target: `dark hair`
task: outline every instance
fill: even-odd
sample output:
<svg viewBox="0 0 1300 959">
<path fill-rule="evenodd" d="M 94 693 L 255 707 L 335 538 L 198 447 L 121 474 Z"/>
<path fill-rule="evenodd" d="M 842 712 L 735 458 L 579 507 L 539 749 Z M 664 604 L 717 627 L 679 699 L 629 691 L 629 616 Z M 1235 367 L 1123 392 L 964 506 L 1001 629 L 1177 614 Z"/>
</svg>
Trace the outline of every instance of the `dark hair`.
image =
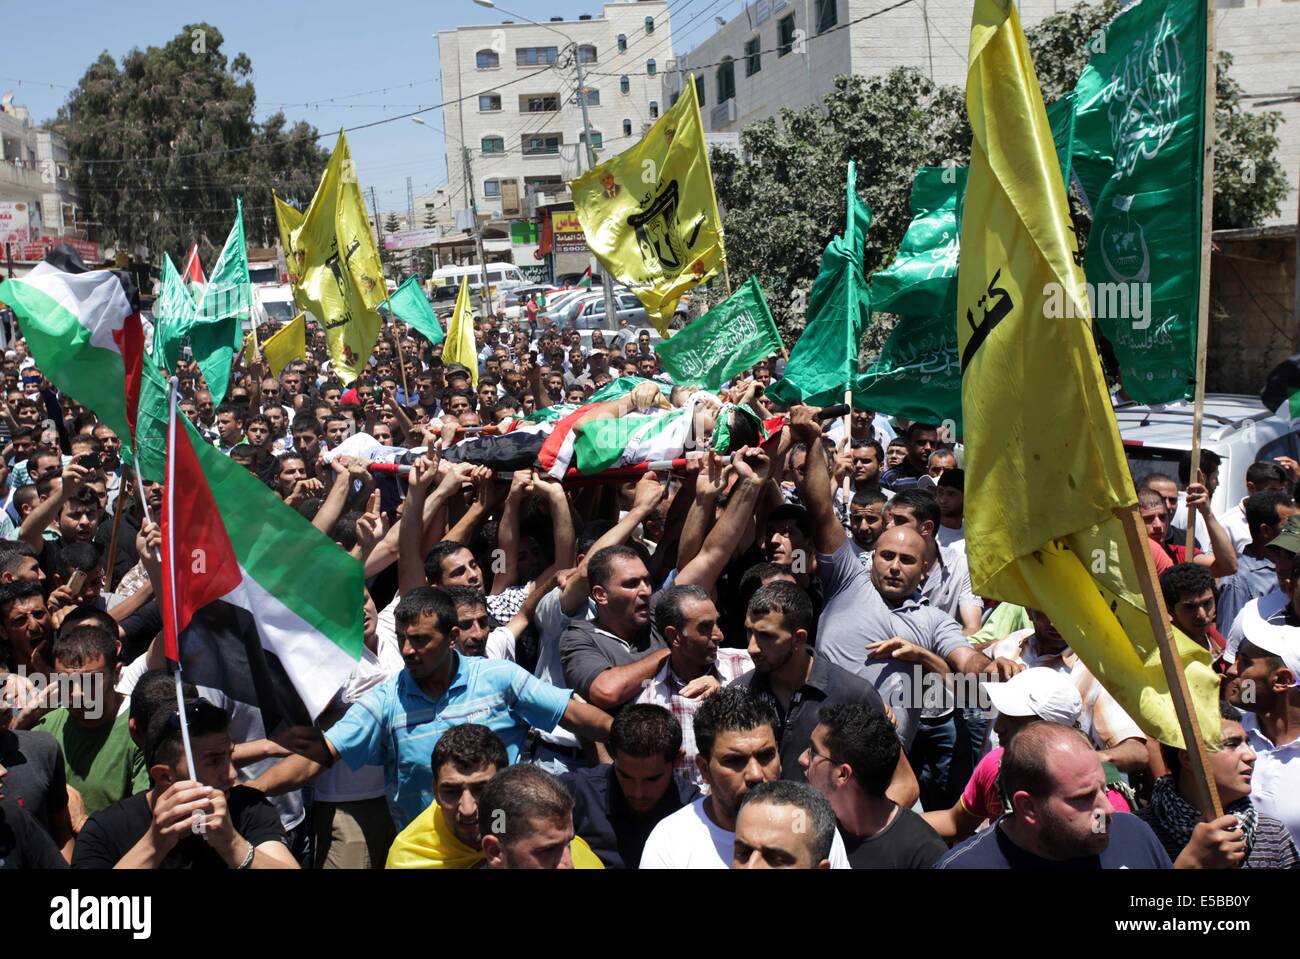
<svg viewBox="0 0 1300 959">
<path fill-rule="evenodd" d="M 290 433 L 300 433 L 309 430 L 319 437 L 322 431 L 320 423 L 312 417 L 308 416 L 302 416 L 301 414 L 294 419 L 290 429 Z"/>
<path fill-rule="evenodd" d="M 716 737 L 719 733 L 748 731 L 765 725 L 771 727 L 775 736 L 777 721 L 771 706 L 765 698 L 756 696 L 746 688 L 727 686 L 720 689 L 704 701 L 694 717 L 693 728 L 698 752 L 706 761 L 710 759 Z"/>
<path fill-rule="evenodd" d="M 1222 461 L 1219 455 L 1210 450 L 1202 448 L 1200 452 L 1199 469 L 1208 477 L 1219 469 Z M 1180 485 L 1185 486 L 1191 482 L 1191 451 L 1187 450 L 1182 453 L 1179 460 L 1178 473 Z"/>
<path fill-rule="evenodd" d="M 4 615 L 7 611 L 7 607 L 13 602 L 20 599 L 25 599 L 37 596 L 44 598 L 44 591 L 39 583 L 25 580 L 17 580 L 0 586 L 0 615 Z"/>
<path fill-rule="evenodd" d="M 621 754 L 639 758 L 661 757 L 670 763 L 675 761 L 681 748 L 682 740 L 682 729 L 677 719 L 665 707 L 649 703 L 634 703 L 626 706 L 616 714 L 611 729 L 608 742 L 609 751 L 614 757 Z"/>
<path fill-rule="evenodd" d="M 898 490 L 885 508 L 887 513 L 898 507 L 903 507 L 911 511 L 917 520 L 919 524 L 929 520 L 937 531 L 941 521 L 941 511 L 936 497 L 929 491 L 913 487 Z"/>
<path fill-rule="evenodd" d="M 0 572 L 14 573 L 25 558 L 38 558 L 35 550 L 27 542 L 20 540 L 0 540 Z"/>
<path fill-rule="evenodd" d="M 1053 785 L 1048 766 L 1048 752 L 1053 740 L 1068 736 L 1075 736 L 1091 750 L 1093 744 L 1079 730 L 1052 722 L 1037 720 L 1022 728 L 1005 748 L 1000 764 L 999 777 L 1003 795 L 1009 798 L 1022 790 L 1039 799 L 1051 793 Z"/>
<path fill-rule="evenodd" d="M 83 486 L 62 502 L 60 510 L 70 506 L 94 507 L 98 511 L 102 510 L 98 495 L 95 490 L 87 486 Z"/>
<path fill-rule="evenodd" d="M 883 797 L 891 781 L 900 756 L 901 748 L 893 726 L 885 716 L 872 707 L 858 703 L 824 705 L 818 713 L 818 721 L 827 728 L 827 746 L 832 761 L 838 764 L 848 764 L 864 793 L 874 797 Z"/>
<path fill-rule="evenodd" d="M 590 587 L 601 586 L 607 586 L 612 575 L 615 561 L 622 559 L 643 561 L 642 555 L 629 545 L 618 544 L 602 548 L 587 560 L 587 579 Z"/>
<path fill-rule="evenodd" d="M 457 553 L 462 550 L 468 550 L 467 546 L 455 541 L 444 540 L 435 545 L 430 551 L 425 559 L 424 570 L 427 580 L 436 585 L 441 585 L 442 573 L 441 566 L 442 560 Z"/>
<path fill-rule="evenodd" d="M 98 657 L 102 657 L 107 668 L 111 669 L 115 665 L 117 658 L 117 635 L 110 636 L 98 627 L 82 625 L 56 637 L 53 646 L 51 658 L 52 662 L 75 666 L 82 665 Z"/>
<path fill-rule="evenodd" d="M 507 768 L 509 761 L 507 750 L 501 738 L 486 726 L 473 723 L 463 723 L 447 730 L 435 744 L 432 755 L 432 770 L 435 784 L 441 768 L 450 762 L 458 771 L 468 772 L 484 766 L 493 766 L 498 771 Z"/>
<path fill-rule="evenodd" d="M 156 710 L 149 720 L 146 737 L 146 761 L 149 766 L 161 764 L 176 768 L 184 756 L 184 744 L 179 715 L 179 710 L 173 700 L 171 707 L 163 706 Z M 185 719 L 191 741 L 199 737 L 218 734 L 228 734 L 230 717 L 224 710 L 200 698 L 185 700 Z M 190 777 L 195 778 L 195 770 L 190 770 Z"/>
<path fill-rule="evenodd" d="M 1142 487 L 1137 492 L 1138 509 L 1153 507 L 1157 506 L 1167 511 L 1167 507 L 1163 497 L 1156 491 L 1147 487 Z"/>
<path fill-rule="evenodd" d="M 73 542 L 63 546 L 59 553 L 58 569 L 61 577 L 65 579 L 69 578 L 74 570 L 89 573 L 102 567 L 102 560 L 98 549 L 94 544 L 87 542 Z"/>
<path fill-rule="evenodd" d="M 1272 482 L 1286 483 L 1287 479 L 1286 474 L 1278 464 L 1270 461 L 1257 461 L 1248 466 L 1246 471 L 1245 480 L 1257 489 L 1266 484 Z"/>
<path fill-rule="evenodd" d="M 454 606 L 482 606 L 486 608 L 486 596 L 482 589 L 464 586 L 449 586 L 442 587 L 451 598 Z"/>
<path fill-rule="evenodd" d="M 937 432 L 938 428 L 936 425 L 919 422 L 912 422 L 906 429 L 905 435 L 908 442 L 912 441 L 918 432 Z"/>
<path fill-rule="evenodd" d="M 236 420 L 242 424 L 248 419 L 248 411 L 247 406 L 241 403 L 226 401 L 220 404 L 215 411 L 215 415 L 218 416 L 223 413 L 231 414 Z"/>
<path fill-rule="evenodd" d="M 1138 490 L 1151 489 L 1151 482 L 1170 482 L 1178 485 L 1174 478 L 1166 473 L 1158 472 L 1152 472 L 1144 475 L 1138 483 Z"/>
<path fill-rule="evenodd" d="M 79 626 L 99 629 L 116 641 L 119 636 L 119 628 L 117 623 L 110 614 L 91 605 L 80 605 L 72 608 L 63 619 L 56 631 L 60 634 L 65 634 Z"/>
<path fill-rule="evenodd" d="M 684 604 L 689 601 L 712 601 L 708 591 L 694 584 L 672 585 L 660 593 L 654 608 L 654 621 L 659 633 L 666 636 L 666 629 L 671 626 L 680 632 L 685 624 Z"/>
<path fill-rule="evenodd" d="M 170 704 L 175 712 L 176 694 L 174 677 L 167 669 L 152 669 L 143 674 L 138 680 L 131 692 L 129 707 L 129 719 L 135 726 L 142 738 L 146 738 L 152 718 L 158 710 Z M 182 694 L 185 699 L 193 699 L 198 698 L 197 688 L 192 684 L 185 681 L 182 685 Z"/>
<path fill-rule="evenodd" d="M 761 562 L 749 567 L 742 576 L 738 585 L 738 593 L 742 608 L 747 608 L 749 601 L 757 590 L 767 581 L 778 575 L 794 575 L 791 565 L 766 562 Z"/>
<path fill-rule="evenodd" d="M 1184 751 L 1161 741 L 1159 744 L 1162 757 L 1175 786 L 1180 785 L 1181 771 L 1180 753 Z M 1243 718 L 1243 712 L 1224 700 L 1219 700 L 1219 712 L 1221 720 L 1233 722 L 1240 724 Z"/>
<path fill-rule="evenodd" d="M 737 810 L 737 816 L 747 805 L 762 804 L 793 807 L 805 814 L 804 829 L 795 831 L 809 833 L 811 842 L 814 866 L 829 858 L 836 834 L 836 817 L 828 799 L 817 790 L 805 782 L 777 780 L 757 784 L 749 788 L 740 798 Z"/>
<path fill-rule="evenodd" d="M 417 587 L 404 594 L 394 611 L 394 618 L 397 626 L 404 627 L 427 615 L 431 615 L 435 617 L 438 630 L 446 635 L 459 624 L 454 603 L 446 591 L 437 587 Z"/>
<path fill-rule="evenodd" d="M 1295 506 L 1292 496 L 1285 491 L 1271 490 L 1252 493 L 1245 501 L 1245 515 L 1252 539 L 1257 536 L 1262 525 L 1276 525 L 1279 521 L 1278 506 Z"/>
<path fill-rule="evenodd" d="M 582 525 L 577 541 L 577 554 L 587 554 L 603 535 L 613 528 L 614 524 L 608 520 L 589 520 Z"/>
<path fill-rule="evenodd" d="M 1216 581 L 1208 568 L 1194 563 L 1184 562 L 1168 568 L 1159 578 L 1166 608 L 1172 613 L 1173 608 L 1184 594 L 1199 595 L 1208 589 L 1213 590 Z"/>
<path fill-rule="evenodd" d="M 484 789 L 479 799 L 479 823 L 481 836 L 496 835 L 506 847 L 532 834 L 534 820 L 548 821 L 571 818 L 573 809 L 573 797 L 557 778 L 536 765 L 520 764 L 501 769 Z"/>
<path fill-rule="evenodd" d="M 852 439 L 849 445 L 850 450 L 858 450 L 870 448 L 874 449 L 878 463 L 884 464 L 884 450 L 878 440 L 871 438 L 869 439 Z"/>
<path fill-rule="evenodd" d="M 870 491 L 861 491 L 855 492 L 850 502 L 851 507 L 867 508 L 874 505 L 888 502 L 890 499 L 877 489 Z"/>
<path fill-rule="evenodd" d="M 802 629 L 806 632 L 808 646 L 813 644 L 816 626 L 816 617 L 812 602 L 806 591 L 796 584 L 779 579 L 762 586 L 754 593 L 747 605 L 747 617 L 762 617 L 773 612 L 780 612 L 782 627 L 792 633 Z"/>
</svg>

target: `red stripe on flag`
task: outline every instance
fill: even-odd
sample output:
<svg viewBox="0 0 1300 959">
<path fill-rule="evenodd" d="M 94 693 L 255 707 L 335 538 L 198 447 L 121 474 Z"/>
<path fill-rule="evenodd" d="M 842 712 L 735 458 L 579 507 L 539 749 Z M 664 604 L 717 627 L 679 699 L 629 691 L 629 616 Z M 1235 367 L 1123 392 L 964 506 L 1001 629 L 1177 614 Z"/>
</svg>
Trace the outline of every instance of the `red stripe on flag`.
<svg viewBox="0 0 1300 959">
<path fill-rule="evenodd" d="M 238 586 L 242 578 L 237 559 L 214 499 L 193 447 L 185 423 L 174 427 L 174 440 L 169 450 L 168 483 L 162 511 L 163 616 L 167 659 L 179 663 L 179 633 L 185 629 L 196 611 L 225 595 Z"/>
<path fill-rule="evenodd" d="M 192 282 L 196 282 L 202 284 L 206 283 L 201 265 L 199 259 L 197 249 L 197 244 L 194 244 L 189 254 L 183 276 L 183 281 L 187 283 Z"/>
<path fill-rule="evenodd" d="M 115 343 L 123 359 L 125 370 L 125 395 L 127 422 L 131 432 L 132 446 L 134 442 L 142 380 L 142 370 L 144 355 L 144 334 L 139 313 L 133 313 L 124 319 L 122 328 L 113 331 L 112 335 Z"/>
<path fill-rule="evenodd" d="M 556 421 L 552 430 L 544 442 L 541 450 L 538 455 L 537 460 L 544 470 L 548 472 L 552 469 L 568 435 L 581 417 L 603 404 L 597 403 L 582 406 L 566 416 Z"/>
</svg>

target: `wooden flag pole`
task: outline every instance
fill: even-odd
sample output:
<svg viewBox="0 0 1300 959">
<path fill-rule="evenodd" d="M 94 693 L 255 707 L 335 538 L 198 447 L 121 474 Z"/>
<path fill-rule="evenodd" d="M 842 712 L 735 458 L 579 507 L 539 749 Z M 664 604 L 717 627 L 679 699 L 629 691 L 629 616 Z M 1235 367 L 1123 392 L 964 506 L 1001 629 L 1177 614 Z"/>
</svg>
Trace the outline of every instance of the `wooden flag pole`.
<svg viewBox="0 0 1300 959">
<path fill-rule="evenodd" d="M 1115 510 L 1124 528 L 1129 549 L 1134 559 L 1150 624 L 1159 645 L 1161 662 L 1198 789 L 1201 810 L 1207 822 L 1223 816 L 1221 802 L 1210 770 L 1208 756 L 1196 713 L 1192 706 L 1182 661 L 1175 648 L 1168 615 L 1164 604 L 1162 591 L 1158 588 L 1155 569 L 1144 524 L 1137 505 Z"/>
<path fill-rule="evenodd" d="M 1206 49 L 1203 162 L 1202 173 L 1200 278 L 1198 303 L 1197 341 L 1192 446 L 1188 483 L 1199 482 L 1201 442 L 1205 387 L 1205 372 L 1208 341 L 1211 256 L 1211 238 L 1213 225 L 1214 169 L 1216 131 L 1215 115 L 1217 74 L 1215 32 L 1215 12 L 1213 0 L 1206 0 Z M 1186 558 L 1190 562 L 1194 554 L 1196 511 L 1188 508 L 1186 539 Z"/>
<path fill-rule="evenodd" d="M 122 515 L 124 510 L 127 469 L 124 462 L 119 463 L 119 486 L 118 495 L 115 502 L 115 509 L 107 558 L 106 580 L 104 589 L 108 594 L 112 592 Z"/>
</svg>

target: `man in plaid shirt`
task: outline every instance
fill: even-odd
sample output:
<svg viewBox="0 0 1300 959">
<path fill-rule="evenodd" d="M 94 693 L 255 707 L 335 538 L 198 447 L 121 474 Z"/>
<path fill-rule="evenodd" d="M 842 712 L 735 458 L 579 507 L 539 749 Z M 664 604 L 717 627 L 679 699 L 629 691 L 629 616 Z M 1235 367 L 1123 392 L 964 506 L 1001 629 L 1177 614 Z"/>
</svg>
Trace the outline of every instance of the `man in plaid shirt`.
<svg viewBox="0 0 1300 959">
<path fill-rule="evenodd" d="M 673 771 L 706 793 L 708 789 L 697 767 L 693 719 L 703 701 L 718 689 L 754 667 L 747 650 L 719 647 L 724 637 L 718 624 L 719 612 L 706 590 L 697 585 L 673 585 L 662 592 L 654 609 L 655 625 L 667 643 L 671 654 L 635 701 L 668 707 L 682 728 L 682 748 Z"/>
</svg>

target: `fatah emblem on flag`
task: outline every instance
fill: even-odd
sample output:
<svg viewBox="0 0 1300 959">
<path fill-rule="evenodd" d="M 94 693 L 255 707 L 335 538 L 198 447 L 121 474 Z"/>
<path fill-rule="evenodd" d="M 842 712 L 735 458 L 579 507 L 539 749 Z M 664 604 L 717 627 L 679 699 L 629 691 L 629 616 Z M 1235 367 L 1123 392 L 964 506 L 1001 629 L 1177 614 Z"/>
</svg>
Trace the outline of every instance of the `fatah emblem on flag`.
<svg viewBox="0 0 1300 959">
<path fill-rule="evenodd" d="M 984 309 L 982 321 L 976 325 L 972 310 L 967 310 L 966 319 L 973 332 L 963 352 L 961 368 L 963 373 L 976 352 L 998 324 L 1014 309 L 1015 305 L 1010 294 L 1006 289 L 997 286 L 1001 272 L 1000 267 L 990 280 L 985 294 L 978 299 L 975 307 Z M 997 301 L 992 300 L 996 295 Z"/>
<path fill-rule="evenodd" d="M 681 247 L 676 228 L 679 189 L 677 181 L 673 179 L 662 192 L 656 195 L 648 207 L 628 217 L 627 223 L 633 227 L 642 257 L 648 267 L 666 272 L 680 270 L 686 259 L 685 252 Z"/>
</svg>

